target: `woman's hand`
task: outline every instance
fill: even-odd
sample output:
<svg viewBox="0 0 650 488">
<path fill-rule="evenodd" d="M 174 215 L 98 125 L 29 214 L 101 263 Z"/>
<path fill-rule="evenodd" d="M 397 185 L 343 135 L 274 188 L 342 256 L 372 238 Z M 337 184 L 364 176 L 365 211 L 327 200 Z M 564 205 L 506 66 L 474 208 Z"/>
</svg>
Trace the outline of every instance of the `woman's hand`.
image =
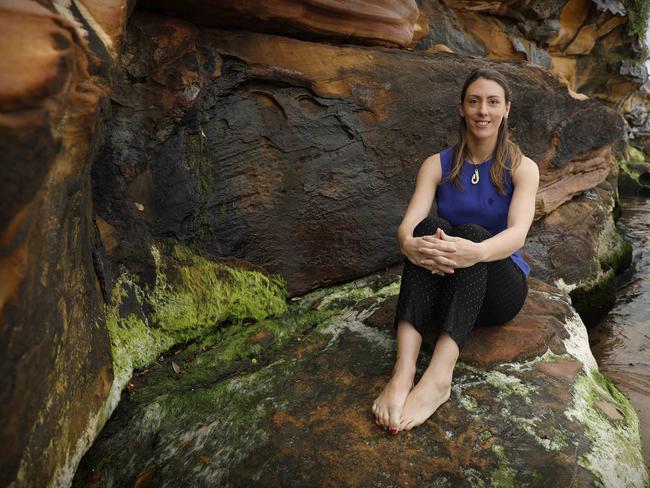
<svg viewBox="0 0 650 488">
<path fill-rule="evenodd" d="M 434 236 L 425 236 L 421 238 L 430 246 L 430 248 L 435 249 L 435 254 L 430 251 L 425 251 L 439 261 L 444 259 L 453 261 L 453 268 L 464 268 L 469 267 L 481 261 L 482 250 L 481 243 L 477 243 L 460 237 L 447 235 L 442 229 L 438 229 Z M 451 247 L 454 251 L 448 251 Z"/>
<path fill-rule="evenodd" d="M 442 240 L 443 231 L 439 228 L 434 236 L 409 237 L 405 239 L 402 245 L 402 253 L 414 264 L 441 276 L 447 273 L 454 273 L 453 269 L 456 265 L 454 255 L 456 247 L 455 243 L 447 242 Z"/>
</svg>

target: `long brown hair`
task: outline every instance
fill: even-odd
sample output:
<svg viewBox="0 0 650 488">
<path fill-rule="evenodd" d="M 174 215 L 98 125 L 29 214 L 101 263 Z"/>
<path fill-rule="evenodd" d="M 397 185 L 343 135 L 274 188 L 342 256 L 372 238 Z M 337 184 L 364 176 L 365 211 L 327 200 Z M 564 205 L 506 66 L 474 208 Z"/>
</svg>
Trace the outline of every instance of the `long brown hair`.
<svg viewBox="0 0 650 488">
<path fill-rule="evenodd" d="M 495 159 L 490 171 L 490 177 L 497 190 L 501 195 L 505 194 L 505 169 L 512 171 L 520 164 L 522 155 L 520 148 L 510 139 L 506 117 L 504 117 L 499 128 L 495 153 Z M 457 145 L 454 147 L 453 164 L 448 180 L 454 183 L 457 188 L 461 189 L 460 176 L 464 162 L 469 156 L 466 137 L 467 125 L 465 118 L 461 116 L 459 120 L 459 136 Z M 498 83 L 504 90 L 506 104 L 510 102 L 511 94 L 509 86 L 504 76 L 496 70 L 485 68 L 478 68 L 473 71 L 466 80 L 462 88 L 460 101 L 462 106 L 464 102 L 467 89 L 473 82 L 479 79 L 486 79 Z"/>
</svg>

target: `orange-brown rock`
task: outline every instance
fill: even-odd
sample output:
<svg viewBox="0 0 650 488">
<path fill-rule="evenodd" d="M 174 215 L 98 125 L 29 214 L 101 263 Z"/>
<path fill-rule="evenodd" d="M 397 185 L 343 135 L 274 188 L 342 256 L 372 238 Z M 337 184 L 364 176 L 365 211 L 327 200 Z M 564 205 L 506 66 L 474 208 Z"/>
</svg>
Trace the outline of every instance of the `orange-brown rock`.
<svg viewBox="0 0 650 488">
<path fill-rule="evenodd" d="M 114 59 L 118 59 L 121 52 L 125 29 L 128 18 L 135 5 L 135 0 L 79 0 L 75 2 L 75 6 L 81 17 L 79 21 L 84 23 L 86 27 L 86 32 L 99 39 L 100 41 Z"/>
<path fill-rule="evenodd" d="M 0 486 L 55 486 L 69 484 L 74 468 L 104 420 L 102 409 L 112 384 L 112 365 L 107 332 L 102 326 L 102 297 L 92 255 L 96 242 L 90 191 L 89 171 L 94 152 L 93 137 L 100 119 L 100 103 L 105 95 L 105 87 L 89 75 L 84 43 L 73 23 L 36 2 L 15 1 L 0 3 L 0 28 L 3 38 L 0 47 L 0 147 L 4 170 L 0 183 L 0 368 L 2 375 L 0 394 L 0 443 L 3 447 Z"/>
<path fill-rule="evenodd" d="M 631 251 L 629 244 L 624 241 L 616 229 L 612 215 L 615 191 L 608 181 L 603 183 L 566 203 L 533 224 L 522 252 L 532 266 L 531 274 L 544 281 L 555 284 L 571 295 L 574 307 L 578 310 L 587 325 L 591 326 L 603 317 L 613 304 L 615 298 L 614 275 L 630 265 Z"/>
<path fill-rule="evenodd" d="M 529 2 L 518 0 L 491 2 L 424 0 L 419 7 L 430 23 L 428 31 L 417 44 L 415 48 L 426 50 L 437 44 L 442 44 L 459 54 L 484 56 L 493 59 L 524 59 L 532 63 L 549 68 L 575 93 L 596 97 L 613 105 L 622 101 L 644 82 L 641 45 L 636 34 L 630 34 L 630 18 L 639 12 L 630 13 L 618 2 L 601 3 L 588 0 L 570 0 L 562 2 Z"/>
<path fill-rule="evenodd" d="M 142 8 L 176 15 L 196 24 L 282 34 L 317 40 L 400 46 L 406 46 L 412 43 L 417 24 L 419 13 L 415 0 L 366 0 L 354 2 L 346 2 L 338 0 L 275 0 L 260 2 L 233 2 L 225 0 L 208 0 L 199 4 L 175 0 L 141 0 L 137 5 Z"/>
<path fill-rule="evenodd" d="M 564 350 L 560 340 L 567 338 L 563 318 L 572 313 L 571 305 L 565 294 L 557 289 L 550 291 L 541 281 L 531 278 L 529 282 L 529 293 L 523 308 L 515 318 L 502 326 L 494 327 L 476 327 L 462 350 L 460 360 L 483 367 L 520 361 L 542 355 L 548 349 L 555 351 Z"/>
</svg>

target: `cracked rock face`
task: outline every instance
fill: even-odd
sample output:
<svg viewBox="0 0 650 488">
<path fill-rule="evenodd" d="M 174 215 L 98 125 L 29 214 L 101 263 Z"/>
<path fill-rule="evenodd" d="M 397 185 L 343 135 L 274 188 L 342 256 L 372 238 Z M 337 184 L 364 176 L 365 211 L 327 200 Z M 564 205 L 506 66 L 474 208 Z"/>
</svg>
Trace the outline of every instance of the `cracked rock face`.
<svg viewBox="0 0 650 488">
<path fill-rule="evenodd" d="M 391 322 L 381 308 L 391 306 L 400 284 L 396 275 L 375 275 L 332 289 L 321 289 L 295 302 L 287 315 L 272 318 L 280 324 L 287 319 L 289 335 L 236 362 L 224 362 L 220 353 L 228 347 L 226 338 L 203 352 L 189 349 L 174 356 L 183 373 L 175 373 L 168 360 L 138 378 L 80 467 L 72 486 L 119 486 L 144 483 L 153 486 L 175 486 L 179 483 L 237 486 L 254 481 L 262 486 L 276 485 L 397 486 L 432 484 L 448 487 L 536 483 L 540 486 L 590 486 L 601 481 L 607 486 L 641 486 L 645 478 L 637 419 L 626 398 L 598 373 L 583 325 L 563 292 L 533 279 L 524 311 L 513 321 L 501 327 L 476 328 L 471 334 L 456 369 L 451 397 L 427 422 L 411 431 L 389 436 L 375 426 L 370 407 L 390 376 L 395 350 Z M 427 351 L 420 356 L 418 378 L 430 357 Z M 241 329 L 243 337 L 257 338 L 262 331 Z"/>
</svg>

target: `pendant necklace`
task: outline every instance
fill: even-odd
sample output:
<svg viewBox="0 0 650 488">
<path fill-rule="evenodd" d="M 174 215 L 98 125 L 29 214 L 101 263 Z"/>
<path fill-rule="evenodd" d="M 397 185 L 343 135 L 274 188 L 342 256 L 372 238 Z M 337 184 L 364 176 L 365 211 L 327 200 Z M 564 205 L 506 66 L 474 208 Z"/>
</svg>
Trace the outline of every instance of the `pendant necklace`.
<svg viewBox="0 0 650 488">
<path fill-rule="evenodd" d="M 475 185 L 478 184 L 479 180 L 479 178 L 478 165 L 475 165 L 474 172 L 474 173 L 471 179 L 471 183 Z"/>
<path fill-rule="evenodd" d="M 472 154 L 468 154 L 470 157 L 470 161 L 474 166 L 474 171 L 473 175 L 471 179 L 471 183 L 474 185 L 478 184 L 480 180 L 478 168 L 478 165 L 483 163 L 487 161 L 492 158 L 492 155 L 487 159 L 481 163 L 475 163 L 473 160 L 473 156 L 470 155 Z"/>
</svg>

